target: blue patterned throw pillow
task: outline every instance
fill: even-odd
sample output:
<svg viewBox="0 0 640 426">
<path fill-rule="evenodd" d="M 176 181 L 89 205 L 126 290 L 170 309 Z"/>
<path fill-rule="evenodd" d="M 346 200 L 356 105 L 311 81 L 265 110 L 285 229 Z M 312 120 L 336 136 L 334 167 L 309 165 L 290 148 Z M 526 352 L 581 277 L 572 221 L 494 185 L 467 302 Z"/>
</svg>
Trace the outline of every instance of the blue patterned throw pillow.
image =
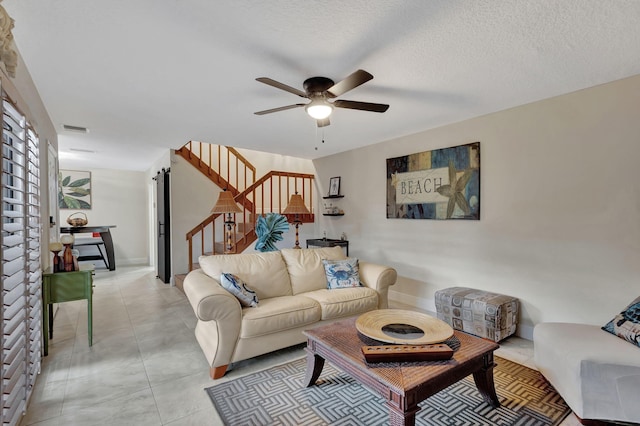
<svg viewBox="0 0 640 426">
<path fill-rule="evenodd" d="M 347 288 L 361 286 L 359 274 L 358 258 L 350 258 L 343 260 L 322 260 L 326 275 L 328 289 Z"/>
<path fill-rule="evenodd" d="M 229 273 L 221 273 L 220 282 L 223 288 L 224 288 L 235 296 L 240 302 L 243 307 L 258 307 L 258 298 L 254 290 L 253 290 L 236 275 Z"/>
<path fill-rule="evenodd" d="M 640 347 L 640 297 L 638 297 L 619 314 L 603 327 L 602 329 L 634 344 Z"/>
</svg>

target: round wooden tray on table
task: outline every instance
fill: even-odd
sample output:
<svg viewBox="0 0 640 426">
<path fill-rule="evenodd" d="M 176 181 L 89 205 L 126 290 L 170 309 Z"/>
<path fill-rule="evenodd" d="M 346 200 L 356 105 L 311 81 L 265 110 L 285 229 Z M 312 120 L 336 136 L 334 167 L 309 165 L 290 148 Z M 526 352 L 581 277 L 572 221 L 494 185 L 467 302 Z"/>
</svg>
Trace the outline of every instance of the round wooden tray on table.
<svg viewBox="0 0 640 426">
<path fill-rule="evenodd" d="M 368 312 L 359 316 L 356 321 L 356 329 L 365 336 L 382 342 L 396 344 L 426 345 L 443 342 L 453 336 L 454 332 L 453 328 L 443 321 L 423 313 L 397 309 L 382 309 Z"/>
</svg>

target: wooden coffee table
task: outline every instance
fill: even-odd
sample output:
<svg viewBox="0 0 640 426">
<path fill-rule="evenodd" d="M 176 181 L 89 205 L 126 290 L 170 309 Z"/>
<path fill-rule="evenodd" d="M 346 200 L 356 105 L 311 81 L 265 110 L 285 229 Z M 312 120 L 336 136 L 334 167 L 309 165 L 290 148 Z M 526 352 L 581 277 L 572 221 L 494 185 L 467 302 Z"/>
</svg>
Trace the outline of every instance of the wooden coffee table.
<svg viewBox="0 0 640 426">
<path fill-rule="evenodd" d="M 498 344 L 456 331 L 453 336 L 461 343 L 452 358 L 445 361 L 391 362 L 371 364 L 366 363 L 361 350 L 362 346 L 376 344 L 376 342 L 359 333 L 355 326 L 355 318 L 304 331 L 307 338 L 307 367 L 305 382 L 307 387 L 314 385 L 321 373 L 326 360 L 386 399 L 390 414 L 390 425 L 415 425 L 415 417 L 420 408 L 419 403 L 443 389 L 472 374 L 477 387 L 486 402 L 495 407 L 501 406 L 494 388 L 493 373 L 494 363 L 493 352 L 499 348 Z"/>
</svg>

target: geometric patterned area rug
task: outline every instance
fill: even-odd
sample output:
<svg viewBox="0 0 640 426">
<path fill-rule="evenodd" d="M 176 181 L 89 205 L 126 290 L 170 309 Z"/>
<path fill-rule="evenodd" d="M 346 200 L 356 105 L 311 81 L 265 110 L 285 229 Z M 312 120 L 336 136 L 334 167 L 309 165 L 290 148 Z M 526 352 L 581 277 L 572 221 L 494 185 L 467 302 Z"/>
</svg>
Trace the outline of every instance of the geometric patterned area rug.
<svg viewBox="0 0 640 426">
<path fill-rule="evenodd" d="M 330 362 L 325 362 L 322 373 L 314 386 L 306 388 L 303 383 L 306 367 L 306 359 L 302 358 L 282 365 L 277 366 L 205 389 L 210 397 L 225 425 L 251 425 L 255 426 L 274 425 L 292 426 L 307 425 L 341 425 L 356 426 L 389 425 L 389 415 L 384 399 L 358 383 L 347 374 L 333 367 Z M 494 383 L 502 407 L 495 409 L 484 402 L 476 387 L 471 375 L 420 403 L 421 410 L 416 414 L 416 425 L 430 426 L 435 425 L 482 425 L 527 426 L 558 425 L 571 411 L 564 401 L 539 372 L 495 356 Z"/>
</svg>

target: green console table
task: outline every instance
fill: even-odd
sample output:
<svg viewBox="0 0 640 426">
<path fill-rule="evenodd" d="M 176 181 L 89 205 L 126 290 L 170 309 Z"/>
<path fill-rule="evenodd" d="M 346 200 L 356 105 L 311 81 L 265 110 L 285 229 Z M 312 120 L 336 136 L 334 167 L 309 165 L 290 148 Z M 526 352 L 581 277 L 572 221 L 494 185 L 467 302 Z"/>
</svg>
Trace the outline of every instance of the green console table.
<svg viewBox="0 0 640 426">
<path fill-rule="evenodd" d="M 48 340 L 53 338 L 53 315 L 52 304 L 87 299 L 88 319 L 88 340 L 89 346 L 92 346 L 92 304 L 93 278 L 94 268 L 92 264 L 85 266 L 81 266 L 79 271 L 53 273 L 50 267 L 43 274 L 43 284 L 42 288 L 43 296 L 43 335 L 44 345 L 43 352 L 46 357 L 48 354 Z"/>
</svg>

